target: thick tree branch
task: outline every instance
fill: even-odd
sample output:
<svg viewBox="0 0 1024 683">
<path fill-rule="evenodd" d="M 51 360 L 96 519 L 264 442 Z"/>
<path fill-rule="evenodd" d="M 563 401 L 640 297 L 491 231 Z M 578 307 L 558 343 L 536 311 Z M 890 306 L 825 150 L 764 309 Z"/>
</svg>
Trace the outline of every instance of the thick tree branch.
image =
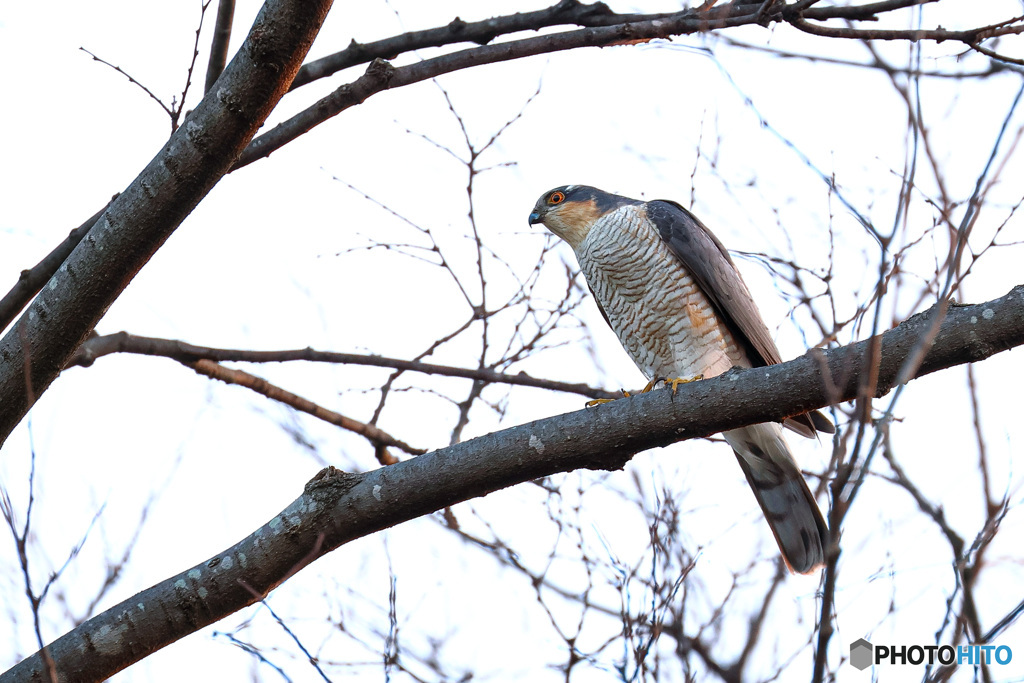
<svg viewBox="0 0 1024 683">
<path fill-rule="evenodd" d="M 445 26 L 411 32 L 367 43 L 352 42 L 346 49 L 304 65 L 296 77 L 292 90 L 345 69 L 379 59 L 392 60 L 405 53 L 426 48 L 468 43 L 486 45 L 498 37 L 519 32 L 571 25 L 588 28 L 633 24 L 685 17 L 704 22 L 704 30 L 717 27 L 717 23 L 728 17 L 745 17 L 745 23 L 754 23 L 765 18 L 760 12 L 765 3 L 757 0 L 750 0 L 719 4 L 709 8 L 693 8 L 671 13 L 615 13 L 603 2 L 585 4 L 575 0 L 563 0 L 550 7 L 537 11 L 496 17 L 474 22 L 466 22 L 457 17 Z M 867 4 L 824 7 L 803 7 L 808 3 L 799 3 L 782 8 L 784 21 L 838 19 L 850 22 L 879 20 L 879 16 L 918 5 L 934 3 L 941 0 L 884 0 Z M 974 37 L 989 27 L 982 27 L 966 32 L 943 31 L 935 40 L 963 40 L 965 36 Z M 911 32 L 905 32 L 904 38 L 910 39 Z"/>
<path fill-rule="evenodd" d="M 252 535 L 209 560 L 140 593 L 86 622 L 47 647 L 61 676 L 76 681 L 101 680 L 178 639 L 257 601 L 306 564 L 350 541 L 474 497 L 532 479 L 578 468 L 619 469 L 637 452 L 762 421 L 775 420 L 857 397 L 863 358 L 877 341 L 871 339 L 828 351 L 813 351 L 789 363 L 748 370 L 734 370 L 716 378 L 680 386 L 678 393 L 658 391 L 500 431 L 365 474 L 352 475 L 327 467 L 310 482 L 300 497 Z M 1018 286 L 1004 297 L 978 305 L 950 305 L 933 344 L 915 376 L 920 376 L 959 364 L 979 361 L 1024 343 L 1024 286 Z M 931 311 L 916 315 L 881 336 L 876 391 L 880 396 L 892 388 L 908 355 L 933 321 Z M 45 666 L 39 652 L 0 676 L 0 683 L 40 680 Z"/>
<path fill-rule="evenodd" d="M 458 51 L 396 68 L 383 59 L 375 59 L 360 78 L 339 88 L 318 102 L 254 140 L 239 159 L 235 169 L 240 168 L 268 155 L 318 125 L 379 92 L 428 80 L 443 74 L 477 66 L 583 47 L 602 47 L 620 44 L 634 44 L 671 36 L 755 23 L 757 5 L 746 7 L 748 13 L 734 16 L 724 12 L 716 13 L 714 17 L 695 15 L 690 11 L 643 21 L 557 33 Z"/>
<path fill-rule="evenodd" d="M 30 408 L 32 401 L 52 383 L 74 351 L 140 269 L 229 168 L 289 86 L 331 5 L 331 1 L 267 0 L 237 56 L 221 76 L 218 87 L 202 100 L 141 174 L 112 203 L 0 343 L 0 439 L 2 443 Z"/>
<path fill-rule="evenodd" d="M 741 0 L 708 8 L 696 8 L 668 14 L 616 14 L 603 3 L 583 4 L 575 0 L 562 0 L 547 9 L 492 18 L 475 22 L 465 22 L 457 17 L 446 26 L 411 32 L 364 44 L 354 42 L 344 50 L 303 66 L 292 83 L 294 88 L 359 64 L 394 58 L 412 50 L 470 42 L 486 45 L 486 49 L 464 50 L 397 70 L 385 62 L 369 68 L 366 74 L 280 126 L 253 141 L 232 171 L 267 155 L 331 117 L 382 90 L 409 84 L 471 66 L 580 47 L 632 43 L 740 25 L 765 24 L 772 20 L 788 22 L 803 31 L 829 37 L 861 39 L 959 41 L 982 54 L 1011 65 L 1024 63 L 984 47 L 980 42 L 994 36 L 1024 33 L 1024 18 L 1015 17 L 993 25 L 958 31 L 938 27 L 927 31 L 876 30 L 811 24 L 808 20 L 876 21 L 880 15 L 941 0 L 885 0 L 861 5 L 814 7 L 812 2 L 800 2 L 782 7 L 779 16 L 765 16 L 762 10 L 771 5 Z M 61 264 L 48 258 L 30 271 L 23 271 L 23 279 L 0 303 L 0 329 L 4 328 Z M 486 44 L 500 35 L 565 25 L 587 26 L 584 31 L 569 31 L 491 46 Z M 214 53 L 226 45 L 228 21 L 226 14 L 233 4 L 227 0 L 220 3 Z M 89 221 L 76 232 L 78 240 L 92 227 Z M 216 72 L 215 55 L 211 54 L 211 74 Z"/>
<path fill-rule="evenodd" d="M 328 119 L 382 91 L 416 83 L 466 68 L 577 48 L 632 44 L 725 28 L 766 23 L 770 20 L 782 20 L 805 32 L 828 37 L 856 38 L 866 40 L 959 41 L 973 48 L 987 38 L 1024 32 L 1022 18 L 1013 18 L 999 24 L 960 31 L 938 28 L 930 30 L 884 30 L 834 27 L 810 23 L 808 19 L 849 18 L 842 14 L 786 8 L 776 17 L 763 15 L 764 4 L 735 2 L 702 11 L 691 9 L 672 14 L 616 15 L 598 9 L 584 15 L 575 4 L 578 17 L 573 23 L 592 23 L 601 25 L 457 51 L 404 66 L 394 67 L 381 56 L 374 57 L 363 76 L 337 90 L 297 115 L 255 139 L 242 155 L 235 168 L 240 168 L 268 155 Z M 327 58 L 341 69 L 365 61 L 369 54 L 389 54 L 378 47 L 371 52 L 356 43 L 343 53 Z M 852 19 L 874 18 L 878 13 L 920 3 L 902 1 L 874 3 L 851 12 Z M 389 47 L 397 51 L 405 44 L 416 45 L 420 34 L 406 34 L 390 40 Z M 453 32 L 450 25 L 443 29 L 433 29 L 432 40 L 439 41 L 446 32 L 450 43 L 462 42 L 458 31 Z M 491 24 L 512 27 L 517 23 L 509 20 L 527 15 L 490 19 Z M 476 38 L 488 40 L 494 36 L 477 28 Z M 536 14 L 551 13 L 550 17 L 558 17 L 558 5 Z M 320 75 L 330 69 L 321 64 L 315 70 Z M 551 25 L 564 22 L 553 18 Z M 477 22 L 476 27 L 489 22 Z"/>
<path fill-rule="evenodd" d="M 482 21 L 466 22 L 457 17 L 445 26 L 411 32 L 367 43 L 352 42 L 346 49 L 306 64 L 301 68 L 292 85 L 292 90 L 350 67 L 371 62 L 375 59 L 392 59 L 409 51 L 469 42 L 484 45 L 501 35 L 562 25 L 595 26 L 621 23 L 626 20 L 602 2 L 583 4 L 575 0 L 562 0 L 551 7 L 537 11 L 490 18 Z"/>
</svg>

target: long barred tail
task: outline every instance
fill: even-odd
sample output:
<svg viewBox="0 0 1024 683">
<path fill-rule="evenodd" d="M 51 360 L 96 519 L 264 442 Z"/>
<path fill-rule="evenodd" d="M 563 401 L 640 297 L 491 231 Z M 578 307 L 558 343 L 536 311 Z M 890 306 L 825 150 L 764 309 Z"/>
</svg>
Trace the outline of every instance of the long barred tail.
<svg viewBox="0 0 1024 683">
<path fill-rule="evenodd" d="M 792 570 L 801 573 L 809 573 L 824 564 L 829 537 L 829 530 L 816 502 L 790 452 L 783 436 L 781 426 L 775 423 L 764 423 L 726 432 L 722 435 L 732 447 L 779 546 L 784 559 Z"/>
</svg>

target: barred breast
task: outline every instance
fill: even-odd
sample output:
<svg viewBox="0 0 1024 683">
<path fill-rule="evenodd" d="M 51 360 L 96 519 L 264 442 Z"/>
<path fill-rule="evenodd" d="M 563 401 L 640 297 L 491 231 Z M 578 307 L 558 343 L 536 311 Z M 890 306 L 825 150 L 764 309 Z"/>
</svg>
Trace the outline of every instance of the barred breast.
<svg viewBox="0 0 1024 683">
<path fill-rule="evenodd" d="M 618 338 L 632 359 L 648 379 L 719 375 L 734 365 L 750 366 L 744 353 L 737 345 L 727 327 L 721 324 L 711 304 L 647 219 L 642 204 L 621 207 L 596 221 L 575 253 L 586 279 Z"/>
</svg>

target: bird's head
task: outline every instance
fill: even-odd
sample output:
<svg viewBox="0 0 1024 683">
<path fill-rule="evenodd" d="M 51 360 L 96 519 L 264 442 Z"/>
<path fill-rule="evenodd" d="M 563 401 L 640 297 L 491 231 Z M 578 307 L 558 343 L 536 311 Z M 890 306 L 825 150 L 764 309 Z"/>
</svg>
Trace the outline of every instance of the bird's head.
<svg viewBox="0 0 1024 683">
<path fill-rule="evenodd" d="M 583 242 L 592 226 L 598 219 L 625 204 L 637 204 L 635 200 L 607 193 L 594 187 L 579 185 L 567 185 L 552 189 L 541 196 L 536 203 L 529 217 L 529 223 L 533 225 L 539 223 L 543 224 L 553 233 L 567 242 L 574 250 Z"/>
</svg>

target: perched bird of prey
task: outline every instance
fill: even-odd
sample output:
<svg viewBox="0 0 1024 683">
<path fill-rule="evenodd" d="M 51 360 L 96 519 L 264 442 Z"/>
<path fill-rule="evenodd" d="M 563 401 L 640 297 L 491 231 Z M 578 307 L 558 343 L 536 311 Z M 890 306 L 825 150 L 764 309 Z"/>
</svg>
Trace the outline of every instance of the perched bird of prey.
<svg viewBox="0 0 1024 683">
<path fill-rule="evenodd" d="M 675 202 L 661 200 L 645 202 L 610 194 L 590 186 L 564 185 L 543 194 L 529 216 L 530 225 L 540 223 L 571 246 L 601 312 L 640 371 L 651 381 L 713 377 L 731 368 L 765 366 L 781 362 L 780 354 L 747 288 L 726 249 L 695 216 Z M 764 423 L 724 432 L 723 436 L 733 449 L 789 567 L 800 573 L 809 573 L 824 563 L 829 534 L 825 521 L 788 448 L 779 423 Z M 803 436 L 813 437 L 817 431 L 834 433 L 834 426 L 817 411 L 785 420 L 784 425 Z"/>
</svg>

